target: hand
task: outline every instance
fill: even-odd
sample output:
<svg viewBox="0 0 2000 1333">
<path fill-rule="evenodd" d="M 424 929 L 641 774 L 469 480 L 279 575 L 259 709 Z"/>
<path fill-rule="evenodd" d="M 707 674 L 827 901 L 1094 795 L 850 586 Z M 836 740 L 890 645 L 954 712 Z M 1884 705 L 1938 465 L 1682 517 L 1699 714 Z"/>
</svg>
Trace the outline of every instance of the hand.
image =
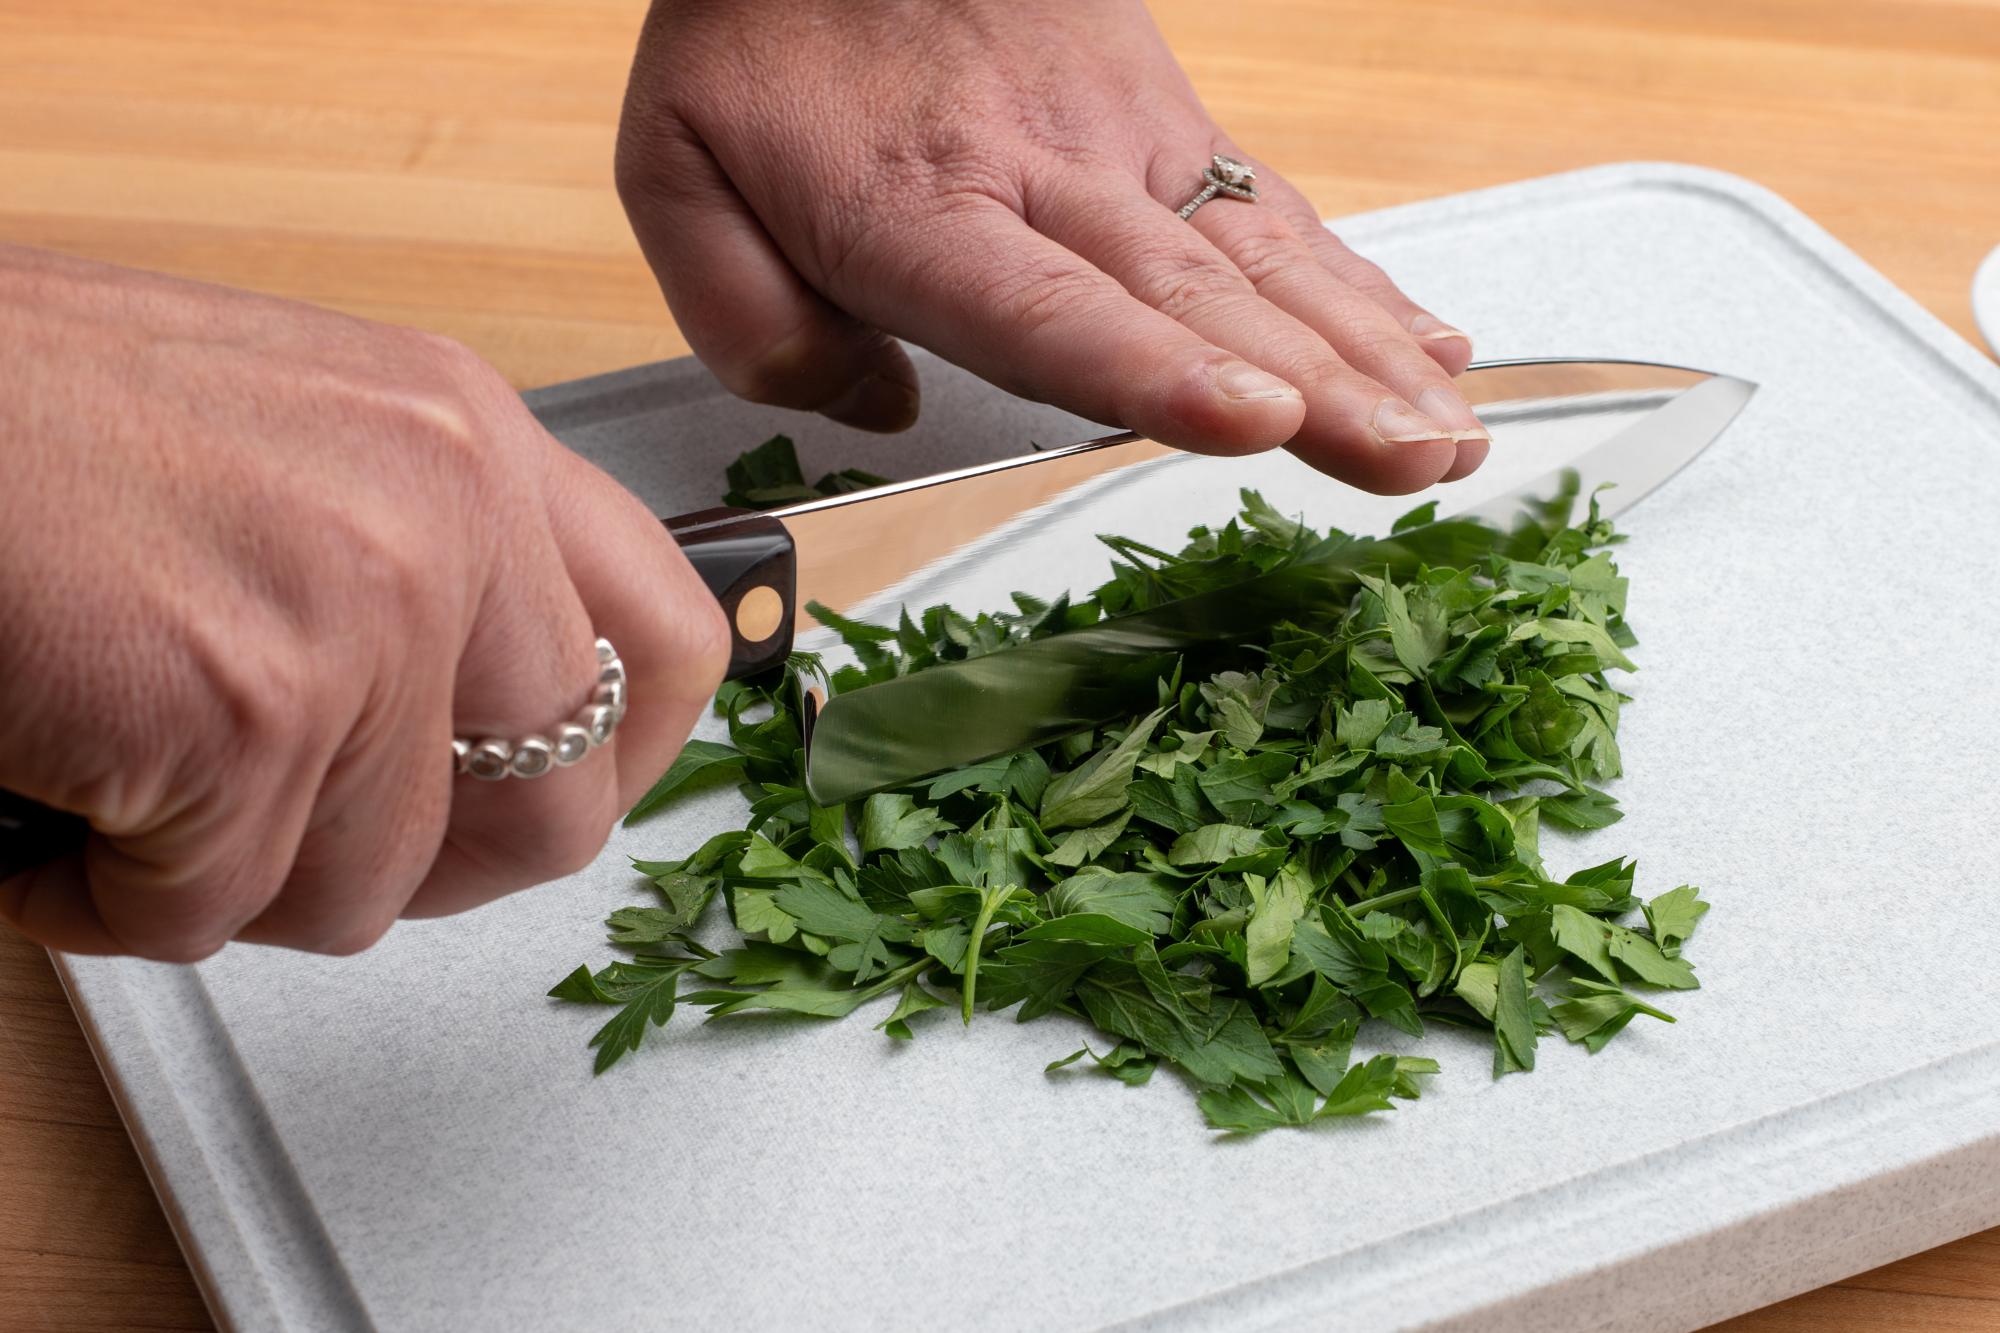
<svg viewBox="0 0 2000 1333">
<path fill-rule="evenodd" d="M 545 434 L 498 375 L 456 344 L 291 303 L 0 247 L 0 446 L 7 463 L 0 524 L 0 786 L 90 818 L 95 830 L 82 857 L 0 882 L 0 915 L 36 940 L 62 950 L 195 960 L 234 938 L 346 953 L 374 942 L 398 916 L 452 912 L 584 865 L 618 816 L 670 760 L 719 680 L 728 645 L 721 614 L 662 527 L 634 497 Z M 487 783 L 451 775 L 451 737 L 537 733 L 574 713 L 595 684 L 594 634 L 611 638 L 628 665 L 631 710 L 604 751 L 539 779 Z"/>
<path fill-rule="evenodd" d="M 1312 465 L 1366 489 L 1397 494 L 1470 473 L 1485 456 L 1487 436 L 1450 381 L 1470 360 L 1470 341 L 1411 301 L 1378 269 L 1327 234 L 1305 198 L 1214 126 L 1138 0 L 656 0 L 640 42 L 621 129 L 617 178 L 629 214 L 674 315 L 697 354 L 738 394 L 882 431 L 907 427 L 918 409 L 914 372 L 890 334 L 913 340 L 1007 388 L 1190 450 L 1228 454 L 1286 445 Z M 1182 222 L 1173 212 L 1198 189 L 1212 152 L 1254 163 L 1260 202 L 1216 199 Z"/>
</svg>

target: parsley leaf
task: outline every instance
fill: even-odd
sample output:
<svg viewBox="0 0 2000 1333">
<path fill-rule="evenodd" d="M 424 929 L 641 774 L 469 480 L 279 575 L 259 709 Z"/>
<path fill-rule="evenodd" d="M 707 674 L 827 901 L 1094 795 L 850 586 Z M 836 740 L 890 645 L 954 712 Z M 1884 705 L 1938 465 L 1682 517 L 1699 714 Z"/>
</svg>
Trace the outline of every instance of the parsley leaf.
<svg viewBox="0 0 2000 1333">
<path fill-rule="evenodd" d="M 611 913 L 608 936 L 622 960 L 569 973 L 549 994 L 563 1002 L 616 1007 L 591 1040 L 600 1074 L 686 1005 L 718 1018 L 760 1010 L 837 1019 L 879 999 L 878 1029 L 906 1041 L 931 1009 L 1073 1015 L 1109 1039 L 1049 1063 L 1052 1073 L 1082 1063 L 1134 1085 L 1164 1066 L 1189 1082 L 1209 1126 L 1243 1135 L 1380 1112 L 1415 1097 L 1434 1060 L 1367 1049 L 1386 1030 L 1421 1039 L 1434 1021 L 1490 1031 L 1494 1077 L 1534 1069 L 1549 1033 L 1597 1052 L 1639 1016 L 1674 1021 L 1635 992 L 1697 988 L 1684 948 L 1709 907 L 1688 885 L 1640 901 L 1634 864 L 1616 857 L 1556 879 L 1543 863 L 1542 823 L 1591 834 L 1617 822 L 1619 672 L 1630 671 L 1629 588 L 1606 549 L 1618 538 L 1595 514 L 1571 528 L 1554 509 L 1507 532 L 1411 513 L 1383 544 L 1314 529 L 1248 492 L 1235 519 L 1193 530 L 1179 552 L 1109 536 L 1111 577 L 1085 598 L 1014 596 L 1011 608 L 972 615 L 945 606 L 903 610 L 892 626 L 819 613 L 847 647 L 844 660 L 795 655 L 783 678 L 727 684 L 717 696 L 729 743 L 692 742 L 632 814 L 643 817 L 719 780 L 736 784 L 747 802 L 743 823 L 679 860 L 636 862 L 653 900 Z M 795 684 L 806 675 L 837 692 L 989 653 L 1281 570 L 1301 559 L 1360 549 L 1366 566 L 1247 641 L 1175 663 L 1159 678 L 1156 709 L 838 807 L 816 808 L 806 795 Z M 788 440 L 753 450 L 730 474 L 735 502 L 781 503 L 806 489 Z M 732 927 L 740 941 L 716 953 L 698 943 Z"/>
<path fill-rule="evenodd" d="M 685 744 L 672 765 L 624 817 L 628 826 L 667 804 L 698 778 L 709 778 L 740 775 L 748 758 L 730 745 L 690 738 Z"/>
<path fill-rule="evenodd" d="M 742 508 L 767 509 L 889 484 L 887 479 L 856 469 L 845 469 L 822 477 L 816 484 L 807 485 L 796 456 L 795 444 L 788 436 L 775 435 L 741 457 L 726 470 L 730 489 L 724 497 L 724 504 Z"/>
</svg>

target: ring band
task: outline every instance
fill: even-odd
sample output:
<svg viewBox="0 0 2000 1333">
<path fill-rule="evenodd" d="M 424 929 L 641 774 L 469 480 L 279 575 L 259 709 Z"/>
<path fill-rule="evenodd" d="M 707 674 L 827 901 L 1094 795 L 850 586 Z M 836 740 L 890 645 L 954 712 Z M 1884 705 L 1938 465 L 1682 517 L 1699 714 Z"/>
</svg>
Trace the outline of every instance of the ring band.
<svg viewBox="0 0 2000 1333">
<path fill-rule="evenodd" d="M 1253 203 L 1258 199 L 1254 170 L 1249 165 L 1216 153 L 1212 158 L 1212 165 L 1203 171 L 1203 188 L 1176 211 L 1181 220 L 1188 220 L 1197 209 L 1219 195 Z"/>
<path fill-rule="evenodd" d="M 542 776 L 555 767 L 568 767 L 584 759 L 590 751 L 609 742 L 627 709 L 627 680 L 622 661 L 609 641 L 598 637 L 595 647 L 599 673 L 590 698 L 571 718 L 552 729 L 552 735 L 532 734 L 516 740 L 455 738 L 452 743 L 454 772 L 481 780 L 498 781 L 511 776 L 526 779 Z"/>
</svg>

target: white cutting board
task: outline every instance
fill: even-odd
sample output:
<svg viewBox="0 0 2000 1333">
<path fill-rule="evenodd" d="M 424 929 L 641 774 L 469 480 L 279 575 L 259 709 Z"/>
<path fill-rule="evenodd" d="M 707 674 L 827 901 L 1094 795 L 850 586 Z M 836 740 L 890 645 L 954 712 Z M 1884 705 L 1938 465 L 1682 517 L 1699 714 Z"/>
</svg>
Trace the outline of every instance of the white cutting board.
<svg viewBox="0 0 2000 1333">
<path fill-rule="evenodd" d="M 1976 322 L 1994 356 L 2000 358 L 2000 245 L 1987 255 L 1976 272 L 1972 290 L 1972 303 Z"/>
<path fill-rule="evenodd" d="M 1716 905 L 1690 948 L 1705 989 L 1670 1000 L 1678 1025 L 1636 1024 L 1598 1057 L 1551 1040 L 1535 1073 L 1493 1082 L 1484 1041 L 1445 1031 L 1423 1045 L 1446 1065 L 1421 1102 L 1367 1121 L 1219 1142 L 1171 1075 L 1135 1091 L 1095 1077 L 1044 1078 L 1040 1066 L 1080 1044 L 1069 1020 L 929 1022 L 906 1047 L 872 1032 L 869 1010 L 841 1023 L 697 1022 L 687 1013 L 611 1074 L 593 1081 L 582 1044 L 602 1015 L 539 998 L 571 966 L 607 958 L 599 920 L 642 894 L 623 858 L 678 855 L 741 814 L 731 792 L 618 837 L 592 870 L 460 919 L 403 925 L 369 955 L 337 961 L 235 946 L 196 968 L 80 958 L 63 963 L 121 1102 L 214 1304 L 241 1329 L 1092 1329 L 1127 1321 L 1153 1329 L 1688 1329 L 2000 1221 L 2000 926 L 1990 848 L 2000 813 L 1999 603 L 2000 371 L 1787 204 L 1743 180 L 1684 167 L 1626 164 L 1349 219 L 1340 230 L 1494 357 L 1587 353 L 1708 365 L 1764 385 L 1744 416 L 1699 463 L 1628 516 L 1632 616 L 1642 641 L 1624 725 L 1626 821 L 1567 851 L 1576 859 L 1635 854 L 1646 894 L 1694 881 Z M 712 503 L 721 463 L 777 426 L 797 430 L 809 456 L 900 476 L 1090 433 L 1063 414 L 1019 405 L 927 361 L 928 420 L 917 440 L 866 440 L 794 415 L 729 403 L 685 366 L 638 371 L 530 395 L 555 428 L 665 509 Z M 1002 559 L 932 581 L 966 600 L 1093 579 L 1064 541 L 1006 543 Z M 1312 517 L 1339 495 L 1265 460 L 1180 466 L 1177 496 L 1202 518 L 1226 515 L 1237 479 L 1259 478 Z M 1140 531 L 1168 519 L 1109 490 L 1072 516 L 1092 530 Z"/>
</svg>

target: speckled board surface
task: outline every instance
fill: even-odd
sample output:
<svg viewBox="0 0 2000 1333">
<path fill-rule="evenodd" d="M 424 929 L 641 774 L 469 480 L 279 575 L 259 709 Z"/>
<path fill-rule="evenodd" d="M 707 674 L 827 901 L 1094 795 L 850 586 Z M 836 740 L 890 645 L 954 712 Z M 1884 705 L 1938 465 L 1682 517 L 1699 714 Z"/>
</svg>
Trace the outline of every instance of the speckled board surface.
<svg viewBox="0 0 2000 1333">
<path fill-rule="evenodd" d="M 1990 848 L 2000 809 L 2000 610 L 1990 592 L 2000 568 L 2000 371 L 1778 198 L 1731 176 L 1634 163 L 1352 218 L 1340 229 L 1431 306 L 1479 335 L 1482 357 L 1597 354 L 1713 366 L 1764 386 L 1725 439 L 1627 519 L 1640 670 L 1624 725 L 1626 821 L 1558 854 L 1638 857 L 1642 893 L 1695 881 L 1717 904 L 1690 948 L 1705 988 L 1671 1000 L 1678 1025 L 1637 1025 L 1597 1057 L 1552 1041 L 1534 1074 L 1493 1082 L 1483 1042 L 1450 1032 L 1425 1043 L 1446 1065 L 1420 1104 L 1321 1131 L 1218 1142 L 1172 1077 L 1142 1089 L 1039 1072 L 1080 1043 L 1069 1020 L 932 1022 L 906 1047 L 871 1031 L 868 1011 L 829 1025 L 676 1022 L 608 1077 L 592 1080 L 582 1043 L 601 1016 L 543 1001 L 540 992 L 578 962 L 603 959 L 601 917 L 639 895 L 626 855 L 677 855 L 738 816 L 731 792 L 621 835 L 585 873 L 456 920 L 405 924 L 369 955 L 337 961 L 236 947 L 195 968 L 72 958 L 65 971 L 137 1137 L 217 1308 L 243 1329 L 807 1328 L 1685 1330 L 2000 1221 L 2000 940 Z M 926 360 L 927 423 L 891 442 L 728 401 L 685 365 L 636 371 L 530 395 L 553 428 L 666 511 L 713 502 L 721 463 L 774 427 L 795 430 L 808 459 L 904 476 L 1091 434 L 1088 424 L 1014 401 Z M 1142 531 L 1225 514 L 1238 482 L 1256 481 L 1317 518 L 1347 501 L 1278 458 L 1177 464 L 1137 490 L 1110 488 L 923 586 L 968 602 L 1095 579 L 1081 544 L 1092 530 Z"/>
</svg>

